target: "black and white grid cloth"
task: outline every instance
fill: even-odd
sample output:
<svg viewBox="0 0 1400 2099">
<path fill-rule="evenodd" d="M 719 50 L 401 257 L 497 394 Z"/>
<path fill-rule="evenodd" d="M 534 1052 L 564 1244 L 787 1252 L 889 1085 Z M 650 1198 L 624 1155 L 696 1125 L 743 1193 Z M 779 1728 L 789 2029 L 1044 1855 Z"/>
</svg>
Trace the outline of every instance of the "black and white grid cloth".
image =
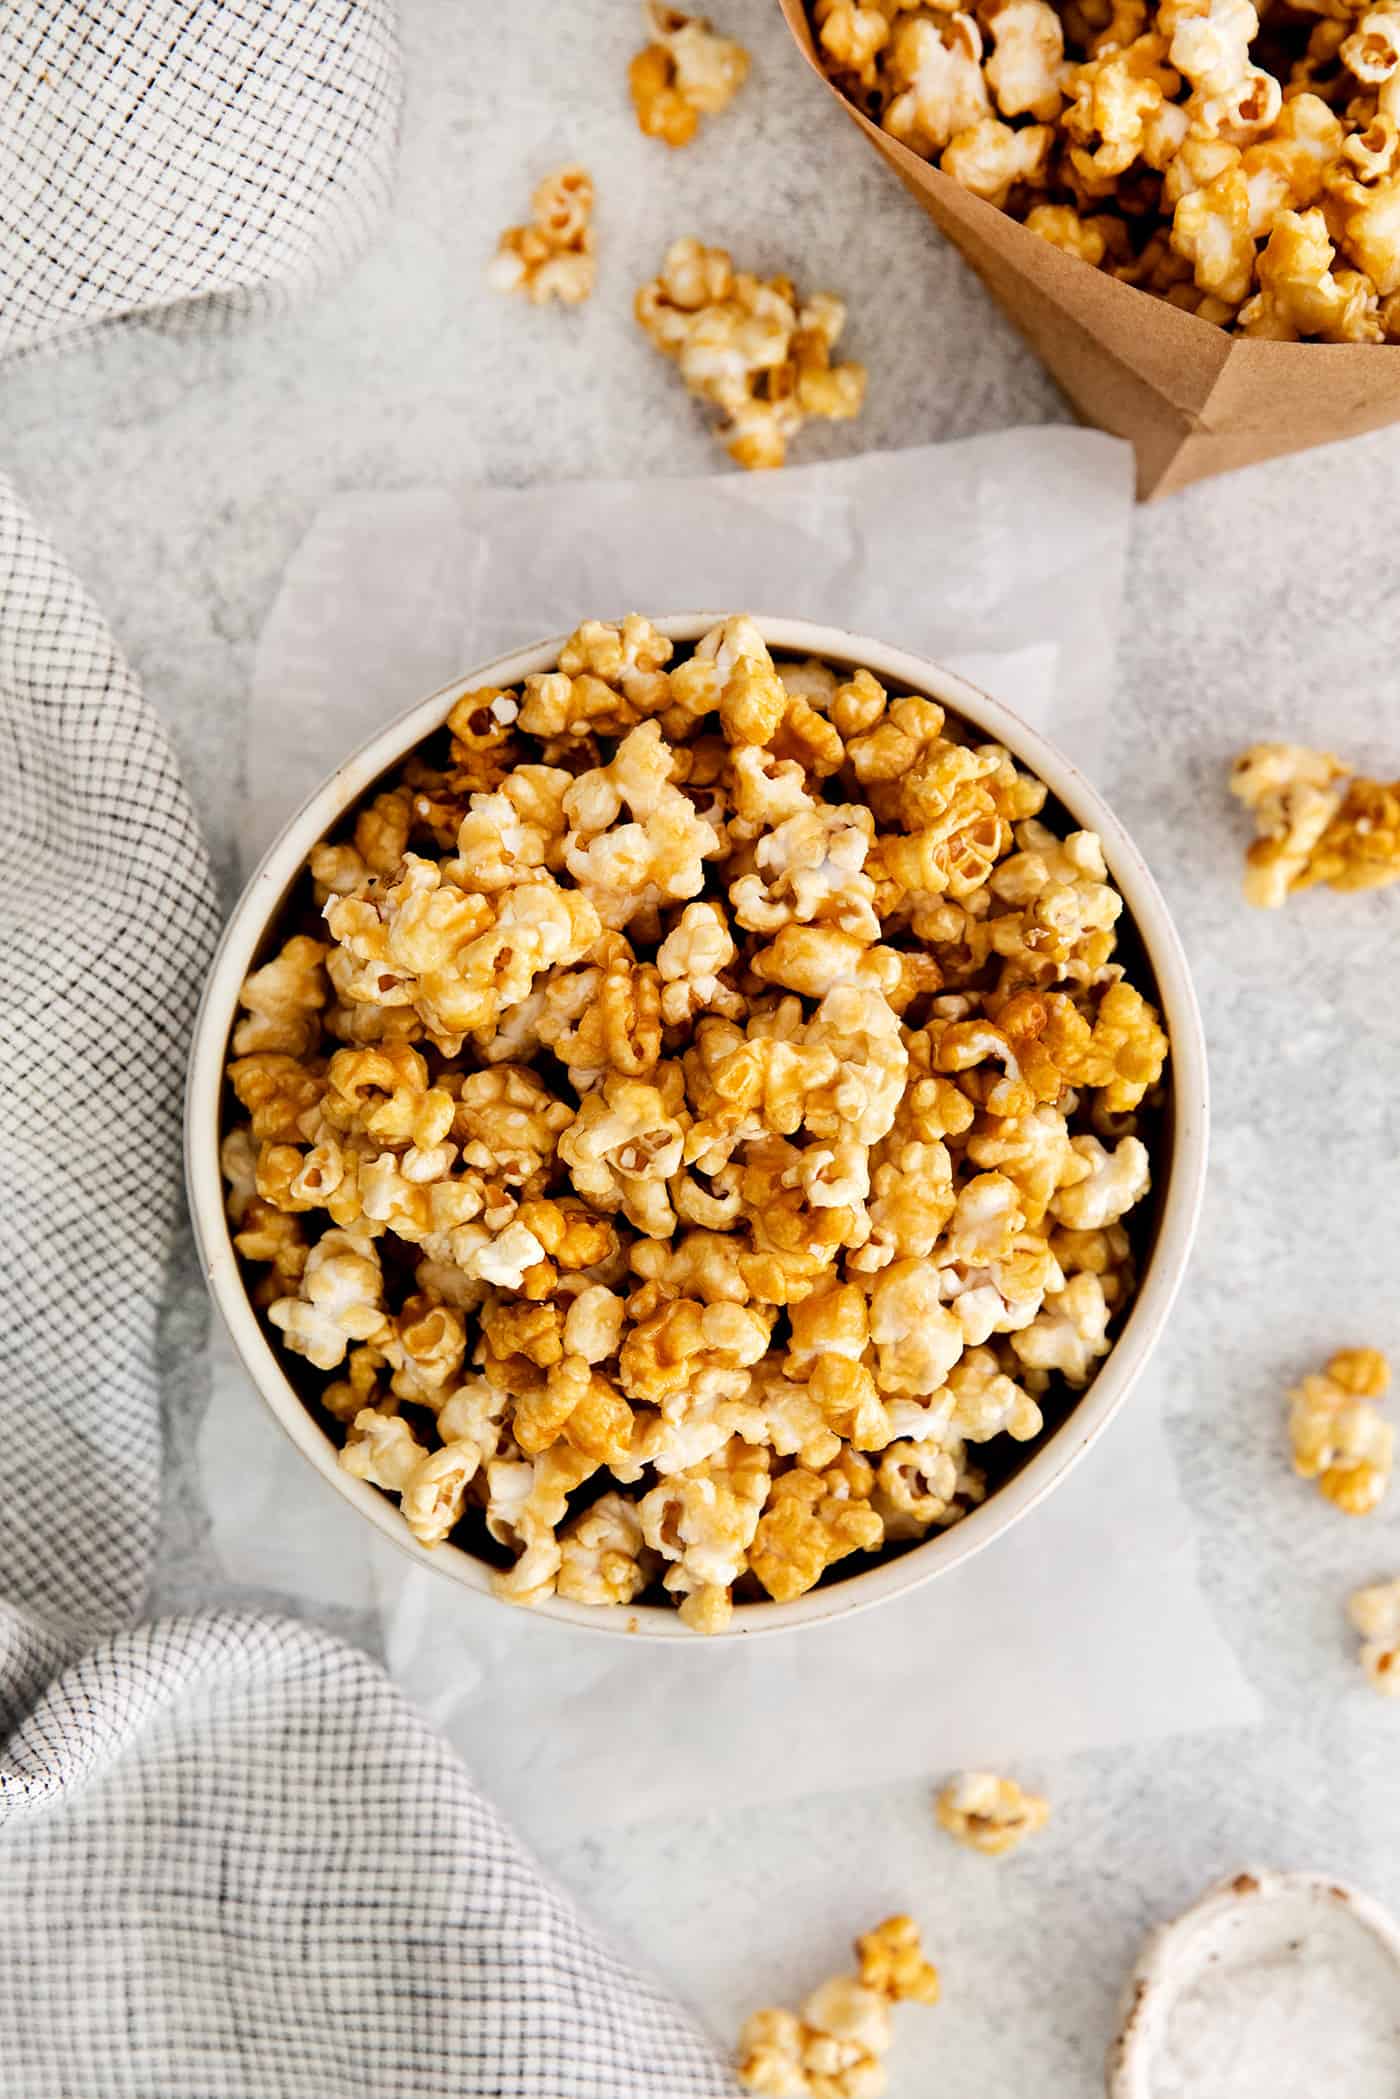
<svg viewBox="0 0 1400 2099">
<path fill-rule="evenodd" d="M 0 2099 L 720 2099 L 734 2088 L 718 2057 L 683 2012 L 605 1949 L 497 1819 L 452 1754 L 366 1657 L 301 1624 L 230 1611 L 139 1624 L 155 1543 L 161 1440 L 154 1354 L 163 1278 L 179 1222 L 180 1096 L 186 1035 L 218 926 L 205 855 L 164 735 L 97 612 L 7 485 L 0 488 Z M 388 181 L 396 92 L 391 26 L 378 0 L 8 0 L 0 45 L 0 340 L 10 350 L 203 292 L 210 312 L 297 278 L 363 235 Z"/>
<path fill-rule="evenodd" d="M 399 81 L 393 0 L 5 0 L 0 13 L 0 355 L 11 354 L 112 320 L 202 301 L 195 324 L 202 330 L 333 274 L 365 243 L 391 194 Z"/>
</svg>

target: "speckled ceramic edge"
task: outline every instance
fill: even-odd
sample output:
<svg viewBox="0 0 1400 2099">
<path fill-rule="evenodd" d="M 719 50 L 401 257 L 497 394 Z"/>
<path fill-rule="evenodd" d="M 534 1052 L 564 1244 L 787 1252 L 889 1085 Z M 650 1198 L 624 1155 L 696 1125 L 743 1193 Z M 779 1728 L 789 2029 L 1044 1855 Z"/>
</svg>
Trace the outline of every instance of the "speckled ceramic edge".
<svg viewBox="0 0 1400 2099">
<path fill-rule="evenodd" d="M 816 623 L 753 615 L 770 648 L 870 670 L 885 683 L 934 697 L 1004 746 L 1045 782 L 1079 825 L 1100 834 L 1109 871 L 1136 925 L 1155 972 L 1171 1044 L 1172 1142 L 1166 1191 L 1155 1243 L 1125 1327 L 1082 1400 L 1017 1475 L 960 1523 L 889 1562 L 789 1602 L 738 1605 L 727 1631 L 697 1645 L 789 1630 L 845 1617 L 933 1578 L 966 1561 L 1028 1512 L 1064 1478 L 1127 1398 L 1164 1327 L 1188 1261 L 1200 1207 L 1207 1159 L 1208 1083 L 1203 1031 L 1184 953 L 1162 896 L 1127 832 L 1074 765 L 1008 707 L 942 667 L 884 644 Z M 554 667 L 565 637 L 558 635 L 473 670 L 410 708 L 344 760 L 282 830 L 248 883 L 214 956 L 195 1025 L 186 1088 L 185 1159 L 191 1215 L 207 1286 L 248 1374 L 277 1421 L 323 1479 L 392 1542 L 463 1588 L 492 1595 L 491 1570 L 455 1545 L 421 1548 L 388 1497 L 338 1467 L 335 1445 L 290 1385 L 246 1295 L 224 1214 L 217 1146 L 224 1059 L 240 988 L 270 921 L 312 847 L 376 779 L 440 724 L 459 693 L 488 683 L 505 688 Z M 550 1598 L 536 1608 L 540 1615 L 605 1635 L 694 1640 L 672 1609 L 656 1606 L 599 1609 Z M 703 613 L 657 618 L 656 625 L 677 643 L 694 642 L 725 614 Z"/>
<path fill-rule="evenodd" d="M 1107 2056 L 1106 2077 L 1107 2099 L 1152 2099 L 1154 2067 L 1175 1997 L 1197 1970 L 1203 1945 L 1231 1930 L 1246 1945 L 1250 1919 L 1278 1898 L 1302 1899 L 1328 1909 L 1340 1906 L 1380 1943 L 1400 1973 L 1400 1924 L 1380 1903 L 1362 1891 L 1321 1873 L 1276 1871 L 1244 1870 L 1217 1884 L 1179 1917 L 1149 1932 L 1124 1991 L 1120 2012 L 1121 2024 Z"/>
</svg>

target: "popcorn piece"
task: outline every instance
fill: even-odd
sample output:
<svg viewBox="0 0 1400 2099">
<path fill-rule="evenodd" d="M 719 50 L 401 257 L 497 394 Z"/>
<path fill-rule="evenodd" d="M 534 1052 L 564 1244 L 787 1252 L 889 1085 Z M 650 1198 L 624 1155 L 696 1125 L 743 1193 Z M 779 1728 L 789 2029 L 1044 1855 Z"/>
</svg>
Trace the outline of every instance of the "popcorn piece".
<svg viewBox="0 0 1400 2099">
<path fill-rule="evenodd" d="M 532 225 L 513 227 L 502 234 L 496 255 L 487 271 L 487 281 L 497 290 L 522 293 L 538 306 L 556 298 L 563 305 L 577 305 L 592 293 L 596 269 L 594 236 L 591 224 L 594 196 L 592 180 L 584 168 L 573 164 L 544 179 L 532 195 Z"/>
<path fill-rule="evenodd" d="M 1063 251 L 1095 267 L 1103 264 L 1113 239 L 1113 228 L 1119 223 L 1107 215 L 1084 217 L 1073 206 L 1061 204 L 1037 204 L 1027 214 L 1025 221 L 1027 228 Z"/>
<path fill-rule="evenodd" d="M 1328 179 L 1329 216 L 1335 229 L 1338 246 L 1375 289 L 1382 298 L 1400 289 L 1400 176 L 1392 175 L 1366 183 L 1338 172 Z"/>
<path fill-rule="evenodd" d="M 450 1092 L 429 1086 L 427 1066 L 419 1052 L 406 1042 L 338 1050 L 330 1060 L 321 1112 L 332 1128 L 367 1136 L 380 1145 L 403 1145 L 425 1152 L 443 1143 L 453 1125 L 454 1105 Z"/>
<path fill-rule="evenodd" d="M 749 71 L 749 55 L 740 44 L 715 32 L 708 21 L 647 0 L 642 12 L 652 41 L 633 58 L 629 71 L 629 86 L 639 125 L 645 135 L 660 138 L 673 147 L 690 143 L 702 115 L 720 114 L 744 83 Z"/>
<path fill-rule="evenodd" d="M 272 1051 L 302 1059 L 315 1050 L 320 1033 L 318 1016 L 328 1001 L 328 983 L 323 965 L 329 949 L 324 944 L 299 934 L 287 942 L 276 956 L 246 979 L 238 998 L 249 1017 L 236 1025 L 231 1043 L 238 1057 Z"/>
<path fill-rule="evenodd" d="M 719 433 L 738 464 L 751 469 L 782 466 L 788 444 L 808 418 L 847 419 L 858 414 L 864 398 L 865 370 L 856 363 L 833 365 L 830 356 L 844 325 L 845 306 L 830 294 L 819 294 L 800 306 L 791 280 L 735 273 L 728 252 L 682 238 L 668 249 L 660 275 L 638 291 L 635 316 L 656 347 L 677 363 L 689 391 L 721 408 L 727 420 Z"/>
<path fill-rule="evenodd" d="M 1351 1623 L 1364 1638 L 1358 1659 L 1373 1687 L 1388 1696 L 1400 1695 L 1400 1580 L 1391 1580 L 1354 1591 L 1348 1602 L 1347 1609 Z"/>
<path fill-rule="evenodd" d="M 598 1461 L 560 1442 L 529 1463 L 507 1458 L 493 1459 L 486 1467 L 487 1487 L 486 1522 L 496 1541 L 516 1547 L 518 1556 L 511 1568 L 495 1576 L 495 1590 L 507 1600 L 530 1607 L 554 1592 L 564 1555 L 556 1533 L 568 1507 L 568 1496 L 598 1469 Z"/>
<path fill-rule="evenodd" d="M 1192 265 L 1196 285 L 1200 290 L 1236 307 L 1247 298 L 1256 269 L 1248 184 L 1241 169 L 1231 166 L 1210 182 L 1185 194 L 1176 205 L 1171 234 L 1172 247 Z"/>
<path fill-rule="evenodd" d="M 1071 1150 L 1083 1171 L 1083 1177 L 1061 1185 L 1051 1204 L 1052 1215 L 1061 1223 L 1077 1231 L 1099 1230 L 1118 1221 L 1143 1198 L 1150 1185 L 1150 1163 L 1146 1148 L 1137 1137 L 1125 1136 L 1110 1153 L 1095 1136 L 1081 1135 L 1071 1140 Z"/>
<path fill-rule="evenodd" d="M 1067 86 L 1072 101 L 1065 117 L 1065 129 L 1074 143 L 1069 150 L 1073 166 L 1087 179 L 1124 175 L 1150 141 L 1150 123 L 1179 88 L 1181 78 L 1166 63 L 1166 44 L 1161 36 L 1145 35 L 1120 50 L 1110 50 L 1071 69 Z"/>
<path fill-rule="evenodd" d="M 938 1971 L 924 1959 L 918 1929 L 908 1916 L 890 1917 L 855 1940 L 859 1974 L 834 1976 L 813 1991 L 797 2014 L 773 2007 L 754 2012 L 740 2034 L 737 2067 L 739 2082 L 747 2091 L 784 2099 L 876 2099 L 886 2086 L 882 2059 L 892 2042 L 890 2007 L 899 2000 L 935 2004 L 939 1994 Z"/>
<path fill-rule="evenodd" d="M 1346 1513 L 1358 1515 L 1373 1512 L 1385 1495 L 1393 1463 L 1394 1431 L 1373 1403 L 1384 1395 L 1390 1380 L 1389 1362 L 1378 1350 L 1341 1350 L 1330 1359 L 1324 1372 L 1306 1375 L 1290 1394 L 1289 1431 L 1294 1469 L 1303 1478 L 1315 1478 L 1324 1497 Z"/>
<path fill-rule="evenodd" d="M 1043 1797 L 1025 1792 L 1016 1781 L 981 1772 L 963 1772 L 948 1782 L 937 1797 L 936 1810 L 940 1826 L 962 1843 L 991 1857 L 1004 1856 L 1045 1826 L 1049 1816 L 1049 1803 Z"/>
<path fill-rule="evenodd" d="M 899 24 L 894 33 L 888 70 L 891 86 L 897 90 L 881 118 L 884 130 L 928 159 L 948 145 L 952 138 L 990 114 L 990 100 L 982 70 L 983 47 L 980 32 L 972 14 L 952 10 L 939 17 L 921 13 Z"/>
<path fill-rule="evenodd" d="M 650 1236 L 669 1237 L 676 1221 L 664 1185 L 681 1164 L 685 1133 L 660 1090 L 651 1083 L 609 1075 L 599 1089 L 586 1096 L 573 1123 L 560 1140 L 559 1153 L 579 1193 L 594 1206 L 609 1211 L 622 1208 L 630 1223 Z"/>
<path fill-rule="evenodd" d="M 900 1914 L 889 1917 L 855 1941 L 861 1984 L 895 2001 L 911 2001 L 929 2005 L 938 2002 L 940 1991 L 938 1970 L 923 1956 L 920 1931 L 911 1916 Z"/>
<path fill-rule="evenodd" d="M 555 1592 L 566 1600 L 593 1605 L 628 1604 L 650 1580 L 638 1506 L 620 1494 L 610 1492 L 562 1529 L 559 1540 L 561 1557 Z"/>
<path fill-rule="evenodd" d="M 268 1307 L 268 1319 L 285 1335 L 285 1346 L 304 1356 L 317 1369 L 329 1370 L 341 1363 L 350 1340 L 377 1342 L 386 1331 L 381 1268 L 371 1240 L 350 1232 L 335 1230 L 325 1233 L 308 1254 L 297 1296 L 278 1299 Z"/>
<path fill-rule="evenodd" d="M 1245 895 L 1247 901 L 1261 908 L 1278 908 L 1305 872 L 1313 852 L 1341 805 L 1342 796 L 1333 784 L 1346 770 L 1335 757 L 1296 745 L 1278 743 L 1253 745 L 1234 762 L 1229 788 L 1253 815 L 1257 836 L 1246 855 Z"/>
<path fill-rule="evenodd" d="M 573 1121 L 573 1109 L 553 1094 L 534 1071 L 506 1063 L 464 1076 L 456 1093 L 450 1130 L 461 1149 L 461 1162 L 532 1194 L 540 1192 L 553 1164 L 560 1135 Z"/>
<path fill-rule="evenodd" d="M 939 164 L 943 171 L 972 193 L 1000 207 L 1004 206 L 1013 189 L 1022 184 L 1043 188 L 1046 181 L 1054 135 L 1049 126 L 1037 125 L 1015 128 L 987 116 L 974 125 L 955 134 L 944 151 Z M 1040 0 L 1011 0 L 1006 12 L 1017 12 L 1023 5 L 1040 7 Z M 1043 12 L 1054 15 L 1046 6 Z"/>
<path fill-rule="evenodd" d="M 985 66 L 985 76 L 1003 116 L 1031 115 L 1041 125 L 1050 125 L 1060 114 L 1063 102 L 1064 52 L 1063 26 L 1054 8 L 1044 0 L 1002 0 L 985 18 L 995 47 Z"/>
<path fill-rule="evenodd" d="M 1027 1393 L 1002 1371 L 997 1358 L 988 1348 L 980 1346 L 968 1349 L 949 1373 L 948 1387 L 955 1401 L 948 1423 L 949 1432 L 958 1439 L 981 1444 L 1004 1432 L 1018 1442 L 1033 1439 L 1043 1426 L 1040 1410 Z"/>
<path fill-rule="evenodd" d="M 377 1338 L 377 1346 L 393 1369 L 391 1389 L 399 1399 L 437 1408 L 442 1402 L 447 1385 L 455 1383 L 465 1355 L 466 1339 L 464 1323 L 460 1311 L 420 1294 L 407 1299 L 399 1313 L 388 1320 L 384 1330 Z"/>
<path fill-rule="evenodd" d="M 632 1327 L 622 1347 L 619 1361 L 622 1384 L 633 1398 L 657 1405 L 686 1390 L 698 1396 L 733 1396 L 743 1391 L 748 1380 L 740 1374 L 761 1359 L 767 1351 L 773 1314 L 726 1302 L 703 1304 L 676 1298 Z"/>
<path fill-rule="evenodd" d="M 644 1496 L 637 1507 L 646 1543 L 670 1563 L 663 1579 L 668 1590 L 682 1596 L 682 1620 L 708 1631 L 721 1630 L 729 1617 L 729 1591 L 744 1567 L 768 1489 L 768 1452 L 735 1441 L 693 1471 L 674 1473 Z"/>
<path fill-rule="evenodd" d="M 874 1550 L 883 1540 L 883 1522 L 869 1500 L 875 1477 L 868 1463 L 849 1451 L 837 1464 L 818 1474 L 799 1466 L 775 1479 L 749 1549 L 749 1565 L 770 1596 L 777 1601 L 791 1601 L 814 1586 L 829 1567 L 852 1552 Z"/>
<path fill-rule="evenodd" d="M 1111 1312 L 1099 1276 L 1083 1272 L 1068 1279 L 1063 1290 L 1046 1295 L 1044 1308 L 1024 1330 L 1010 1334 L 1010 1346 L 1029 1370 L 1057 1370 L 1071 1386 L 1080 1387 L 1090 1381 L 1096 1360 L 1108 1352 L 1107 1327 Z"/>
<path fill-rule="evenodd" d="M 1307 335 L 1325 341 L 1381 340 L 1384 333 L 1377 315 L 1376 286 L 1353 271 L 1332 272 L 1334 252 L 1323 211 L 1314 209 L 1302 214 L 1284 211 L 1275 219 L 1265 250 L 1258 260 L 1259 293 L 1240 310 L 1240 325 L 1244 334 L 1278 340 L 1298 340 Z"/>
<path fill-rule="evenodd" d="M 732 1018 L 742 1011 L 743 1000 L 721 973 L 735 960 L 736 950 L 722 909 L 712 901 L 687 904 L 678 921 L 657 950 L 657 968 L 661 987 L 659 997 L 661 1016 L 666 1026 L 682 1026 L 692 1021 L 703 1011 L 713 1011 Z"/>
<path fill-rule="evenodd" d="M 591 899 L 603 924 L 619 928 L 653 905 L 695 895 L 704 882 L 704 861 L 721 851 L 716 831 L 697 815 L 688 797 L 671 782 L 672 763 L 658 724 L 649 720 L 630 731 L 607 766 L 579 775 L 563 798 L 570 826 L 565 845 L 565 864 L 582 891 Z M 631 821 L 615 822 L 625 807 Z"/>
<path fill-rule="evenodd" d="M 890 19 L 880 7 L 857 4 L 857 0 L 817 0 L 813 10 L 820 46 L 835 73 L 852 76 L 858 87 L 874 89 L 878 81 L 877 60 L 890 41 Z"/>
</svg>

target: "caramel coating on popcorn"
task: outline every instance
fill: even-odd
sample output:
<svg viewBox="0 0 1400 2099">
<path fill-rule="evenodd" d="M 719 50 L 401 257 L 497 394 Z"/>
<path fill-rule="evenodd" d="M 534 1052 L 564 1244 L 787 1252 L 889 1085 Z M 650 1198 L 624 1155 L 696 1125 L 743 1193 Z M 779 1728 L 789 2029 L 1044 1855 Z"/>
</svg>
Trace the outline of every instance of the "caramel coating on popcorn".
<svg viewBox="0 0 1400 2099">
<path fill-rule="evenodd" d="M 1348 768 L 1334 755 L 1284 743 L 1253 745 L 1234 762 L 1229 788 L 1251 813 L 1257 834 L 1246 853 L 1245 900 L 1263 908 L 1277 908 L 1294 891 L 1323 883 L 1342 892 L 1382 886 L 1400 878 L 1400 781 L 1389 785 L 1358 776 L 1347 781 Z"/>
<path fill-rule="evenodd" d="M 344 1468 L 394 1497 L 419 1543 L 491 1541 L 500 1593 L 527 1606 L 552 1595 L 601 1607 L 669 1597 L 694 1631 L 721 1631 L 737 1603 L 795 1599 L 869 1553 L 958 1523 L 994 1484 L 1001 1452 L 1039 1435 L 1054 1385 L 1076 1392 L 1093 1376 L 1136 1287 L 1131 1222 L 1149 1187 L 1154 1104 L 1168 1047 L 1157 1014 L 1114 959 L 1122 905 L 1093 834 L 1048 828 L 1044 787 L 922 695 L 889 694 L 867 670 L 775 661 L 752 618 L 727 616 L 682 655 L 642 616 L 580 625 L 550 673 L 458 695 L 441 730 L 316 848 L 279 944 L 246 984 L 227 1066 L 233 1105 L 221 1152 L 231 1232 L 256 1304 L 340 1428 Z M 1364 1357 L 1334 1362 L 1325 1453 L 1342 1498 L 1363 1495 L 1360 1417 L 1376 1440 Z M 856 2091 L 871 2073 L 859 1995 L 833 2009 L 803 2075 Z M 1019 99 L 1045 31 L 1031 0 L 1012 0 L 997 18 L 1004 98 Z"/>
<path fill-rule="evenodd" d="M 798 2014 L 774 2007 L 756 2011 L 747 2019 L 740 2034 L 736 2065 L 739 2082 L 747 2091 L 777 2099 L 875 2099 L 885 2088 L 884 2058 L 894 2037 L 890 2013 L 894 2004 L 905 2000 L 931 2006 L 939 2000 L 938 1971 L 923 1955 L 919 1929 L 911 1918 L 902 1914 L 889 1917 L 853 1942 L 859 1972 L 832 1976 L 809 1995 Z"/>
<path fill-rule="evenodd" d="M 487 271 L 487 282 L 496 290 L 521 293 L 534 305 L 556 300 L 565 305 L 579 305 L 591 295 L 596 275 L 595 242 L 591 221 L 594 199 L 593 182 L 584 167 L 570 164 L 543 180 L 533 192 L 531 224 L 506 229 Z"/>
<path fill-rule="evenodd" d="M 762 278 L 734 269 L 729 253 L 687 237 L 675 241 L 667 251 L 659 275 L 641 287 L 634 302 L 637 321 L 657 349 L 676 363 L 689 392 L 721 409 L 725 419 L 718 433 L 736 464 L 749 469 L 782 467 L 788 445 L 808 419 L 845 420 L 857 416 L 863 403 L 867 373 L 860 363 L 832 363 L 832 353 L 845 324 L 846 306 L 830 292 L 800 299 L 789 277 Z"/>
<path fill-rule="evenodd" d="M 750 63 L 747 51 L 735 41 L 716 32 L 708 20 L 659 4 L 657 0 L 646 0 L 642 10 L 650 40 L 629 65 L 628 83 L 639 126 L 644 134 L 676 147 L 688 144 L 695 136 L 701 117 L 719 114 L 728 106 L 747 78 Z"/>
<path fill-rule="evenodd" d="M 1272 340 L 1375 343 L 1400 339 L 1400 15 L 1362 0 L 1310 0 L 1292 12 L 1235 0 L 980 0 L 968 8 L 926 0 L 810 0 L 817 53 L 830 76 L 872 121 L 965 188 L 1016 218 L 1063 252 L 1233 333 Z"/>
<path fill-rule="evenodd" d="M 1394 1429 L 1374 1404 L 1385 1395 L 1391 1377 L 1388 1359 L 1375 1349 L 1347 1349 L 1334 1354 L 1323 1372 L 1306 1375 L 1290 1394 L 1288 1425 L 1294 1470 L 1302 1477 L 1316 1479 L 1321 1495 L 1347 1514 L 1369 1514 L 1377 1508 L 1386 1493 L 1393 1465 Z"/>
<path fill-rule="evenodd" d="M 936 1811 L 940 1826 L 965 1845 L 993 1857 L 1004 1856 L 1045 1826 L 1049 1816 L 1049 1803 L 1044 1798 L 1024 1791 L 1016 1781 L 981 1772 L 962 1772 L 948 1782 L 937 1796 Z"/>
</svg>

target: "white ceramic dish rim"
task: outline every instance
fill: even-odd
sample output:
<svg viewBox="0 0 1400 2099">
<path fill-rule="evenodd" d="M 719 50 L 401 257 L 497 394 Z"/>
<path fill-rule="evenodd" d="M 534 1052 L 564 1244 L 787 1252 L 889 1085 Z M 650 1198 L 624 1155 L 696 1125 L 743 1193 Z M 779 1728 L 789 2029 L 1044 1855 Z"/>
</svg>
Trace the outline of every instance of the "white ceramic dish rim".
<svg viewBox="0 0 1400 2099">
<path fill-rule="evenodd" d="M 1354 1886 L 1317 1872 L 1245 1869 L 1216 1884 L 1179 1916 L 1149 1932 L 1124 1989 L 1121 2027 L 1109 2052 L 1106 2074 L 1107 2099 L 1152 2099 L 1157 2056 L 1166 2035 L 1172 2005 L 1193 1974 L 1192 1949 L 1274 1901 L 1301 1898 L 1324 1908 L 1339 1906 L 1379 1943 L 1396 1968 L 1400 1971 L 1400 1924 L 1377 1900 Z"/>
<path fill-rule="evenodd" d="M 926 693 L 1004 745 L 1042 779 L 1080 825 L 1099 832 L 1108 866 L 1154 969 L 1172 1047 L 1173 1139 L 1167 1192 L 1154 1249 L 1127 1321 L 1092 1385 L 1022 1470 L 959 1524 L 886 1562 L 788 1602 L 737 1605 L 728 1631 L 698 1644 L 777 1633 L 849 1615 L 960 1566 L 1028 1512 L 1068 1474 L 1124 1402 L 1160 1336 L 1187 1265 L 1202 1198 L 1207 1154 L 1208 1082 L 1203 1032 L 1184 952 L 1162 896 L 1126 830 L 1072 762 L 1006 705 L 934 663 L 877 641 L 812 622 L 754 614 L 771 649 L 867 668 L 885 684 Z M 469 672 L 407 709 L 345 759 L 292 817 L 266 852 L 234 910 L 213 960 L 194 1027 L 186 1091 L 185 1154 L 191 1218 L 208 1288 L 248 1374 L 277 1421 L 324 1481 L 395 1545 L 464 1588 L 495 1597 L 488 1564 L 455 1545 L 421 1548 L 388 1496 L 338 1467 L 337 1447 L 294 1390 L 259 1323 L 245 1289 L 225 1217 L 218 1153 L 224 1062 L 238 995 L 272 916 L 313 846 L 379 776 L 440 725 L 459 693 L 486 684 L 508 687 L 555 666 L 565 637 L 555 635 Z M 550 1597 L 536 1614 L 601 1634 L 694 1639 L 665 1605 L 603 1610 Z M 674 642 L 694 642 L 725 614 L 659 616 L 654 624 Z"/>
</svg>

